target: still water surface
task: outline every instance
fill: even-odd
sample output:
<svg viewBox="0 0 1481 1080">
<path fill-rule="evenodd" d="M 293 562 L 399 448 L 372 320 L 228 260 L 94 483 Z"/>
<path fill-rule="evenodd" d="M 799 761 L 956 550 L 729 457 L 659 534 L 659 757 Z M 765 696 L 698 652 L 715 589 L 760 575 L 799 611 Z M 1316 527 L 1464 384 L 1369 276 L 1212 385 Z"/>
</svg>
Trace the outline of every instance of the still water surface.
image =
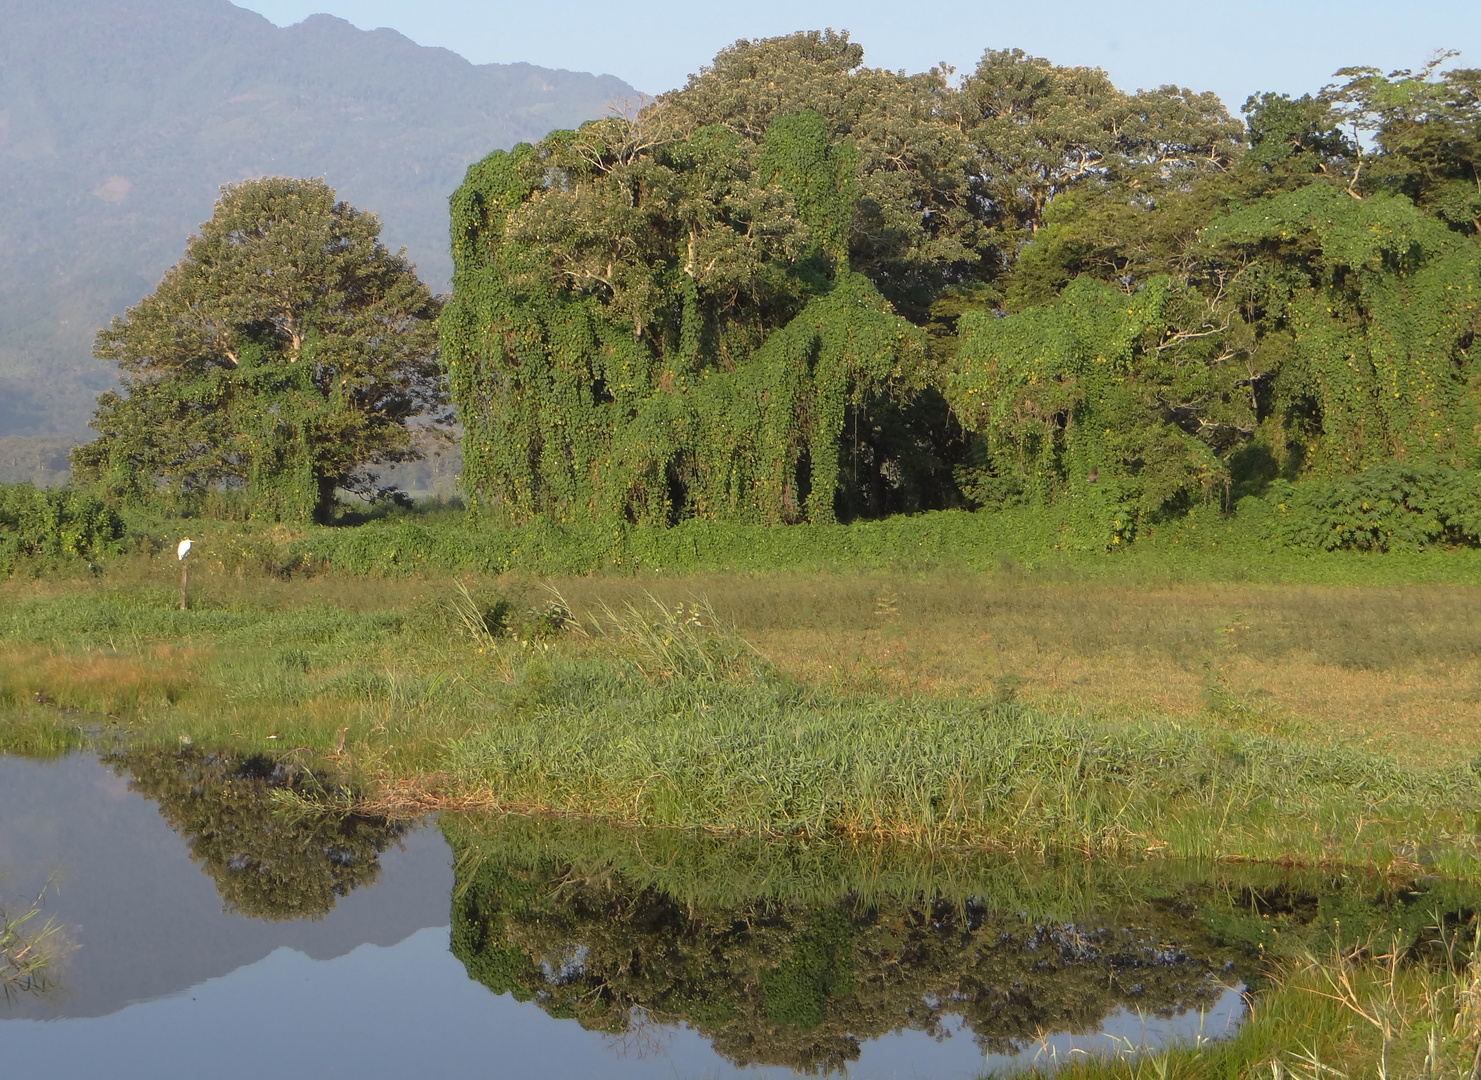
<svg viewBox="0 0 1481 1080">
<path fill-rule="evenodd" d="M 1344 883 L 1164 869 L 1033 873 L 1015 866 L 896 865 L 877 853 L 624 833 L 548 823 L 443 821 L 441 828 L 288 813 L 272 797 L 295 782 L 280 764 L 183 754 L 31 761 L 0 755 L 0 902 L 11 908 L 45 890 L 44 914 L 60 925 L 70 948 L 50 988 L 0 1001 L 0 1056 L 8 1075 L 143 1077 L 302 1075 L 370 1077 L 777 1077 L 830 1073 L 861 1078 L 969 1078 L 1088 1053 L 1230 1035 L 1245 1016 L 1244 982 L 1257 978 L 1259 951 L 1282 926 L 1289 935 L 1340 908 L 1350 921 L 1365 902 L 1384 919 L 1420 903 L 1390 891 L 1355 902 Z"/>
</svg>

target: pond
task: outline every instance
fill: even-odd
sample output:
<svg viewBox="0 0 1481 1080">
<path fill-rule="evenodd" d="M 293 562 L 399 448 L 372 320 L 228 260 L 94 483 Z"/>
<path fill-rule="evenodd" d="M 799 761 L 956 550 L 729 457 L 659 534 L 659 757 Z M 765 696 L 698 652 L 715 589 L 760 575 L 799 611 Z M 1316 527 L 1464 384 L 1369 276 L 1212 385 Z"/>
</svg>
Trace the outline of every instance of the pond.
<svg viewBox="0 0 1481 1080">
<path fill-rule="evenodd" d="M 451 818 L 412 826 L 325 812 L 296 797 L 293 763 L 186 751 L 74 755 L 42 762 L 0 755 L 0 906 L 13 913 L 39 894 L 61 955 L 40 985 L 11 988 L 0 1003 L 0 1047 L 12 1075 L 257 1077 L 270 1066 L 321 1076 L 780 1077 L 799 1075 L 966 1078 L 1050 1065 L 1082 1052 L 1114 1053 L 1229 1035 L 1241 1024 L 1268 951 L 1380 926 L 1415 929 L 1467 901 L 1436 881 L 1397 884 L 1359 877 L 1175 864 L 1029 863 L 868 847 L 646 833 L 552 820 Z"/>
</svg>

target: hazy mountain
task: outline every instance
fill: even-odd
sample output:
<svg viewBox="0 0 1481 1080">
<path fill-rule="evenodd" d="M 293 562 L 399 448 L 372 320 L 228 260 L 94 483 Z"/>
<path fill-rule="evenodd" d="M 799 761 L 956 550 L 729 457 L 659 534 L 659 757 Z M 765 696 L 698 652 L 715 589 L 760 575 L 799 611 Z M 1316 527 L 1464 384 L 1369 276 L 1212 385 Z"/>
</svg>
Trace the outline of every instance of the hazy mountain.
<svg viewBox="0 0 1481 1080">
<path fill-rule="evenodd" d="M 0 435 L 84 435 L 96 392 L 114 385 L 114 375 L 89 358 L 92 336 L 99 326 L 147 293 L 181 253 L 188 233 L 209 216 L 220 184 L 265 174 L 322 175 L 350 202 L 381 214 L 389 246 L 405 246 L 434 291 L 448 288 L 446 201 L 469 163 L 490 151 L 601 115 L 610 104 L 638 97 L 635 90 L 616 78 L 516 65 L 473 65 L 450 51 L 419 46 L 392 30 L 361 31 L 342 20 L 321 14 L 286 29 L 223 0 L 0 0 Z"/>
</svg>

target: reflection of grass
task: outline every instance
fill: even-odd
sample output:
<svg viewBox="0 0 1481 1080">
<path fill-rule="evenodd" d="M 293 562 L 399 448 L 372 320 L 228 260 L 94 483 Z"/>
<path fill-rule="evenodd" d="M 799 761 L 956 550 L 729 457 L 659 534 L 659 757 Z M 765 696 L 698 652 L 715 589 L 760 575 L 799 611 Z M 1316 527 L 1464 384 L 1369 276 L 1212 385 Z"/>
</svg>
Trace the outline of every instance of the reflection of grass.
<svg viewBox="0 0 1481 1080">
<path fill-rule="evenodd" d="M 42 909 L 40 896 L 17 917 L 0 908 L 0 989 L 7 999 L 18 993 L 42 993 L 48 988 L 60 945 L 59 928 L 54 922 L 49 921 L 37 928 L 30 927 Z"/>
<path fill-rule="evenodd" d="M 85 744 L 85 733 L 80 726 L 67 722 L 65 717 L 58 717 L 48 710 L 33 709 L 0 718 L 0 752 L 31 758 L 44 759 L 59 757 L 79 748 Z"/>
</svg>

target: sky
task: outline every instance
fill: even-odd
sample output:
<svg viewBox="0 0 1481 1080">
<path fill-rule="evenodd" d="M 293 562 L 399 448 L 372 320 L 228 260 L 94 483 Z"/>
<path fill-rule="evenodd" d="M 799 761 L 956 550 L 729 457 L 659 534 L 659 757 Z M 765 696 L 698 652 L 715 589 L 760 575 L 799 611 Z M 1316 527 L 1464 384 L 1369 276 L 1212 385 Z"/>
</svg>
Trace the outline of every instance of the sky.
<svg viewBox="0 0 1481 1080">
<path fill-rule="evenodd" d="M 643 92 L 655 93 L 678 86 L 721 48 L 741 37 L 773 36 L 799 29 L 845 28 L 864 46 L 868 65 L 919 72 L 943 61 L 965 74 L 986 49 L 1016 47 L 1059 63 L 1102 67 L 1125 91 L 1171 83 L 1218 93 L 1233 113 L 1251 93 L 1268 90 L 1297 94 L 1320 89 L 1340 66 L 1369 65 L 1387 70 L 1418 67 L 1439 48 L 1461 49 L 1460 65 L 1481 67 L 1481 4 L 1474 0 L 1284 0 L 1056 0 L 1052 3 L 996 3 L 991 0 L 834 0 L 747 0 L 741 3 L 649 0 L 235 0 L 282 26 L 326 10 L 364 29 L 391 27 L 420 44 L 447 47 L 476 63 L 525 61 L 549 67 L 616 75 Z"/>
</svg>

